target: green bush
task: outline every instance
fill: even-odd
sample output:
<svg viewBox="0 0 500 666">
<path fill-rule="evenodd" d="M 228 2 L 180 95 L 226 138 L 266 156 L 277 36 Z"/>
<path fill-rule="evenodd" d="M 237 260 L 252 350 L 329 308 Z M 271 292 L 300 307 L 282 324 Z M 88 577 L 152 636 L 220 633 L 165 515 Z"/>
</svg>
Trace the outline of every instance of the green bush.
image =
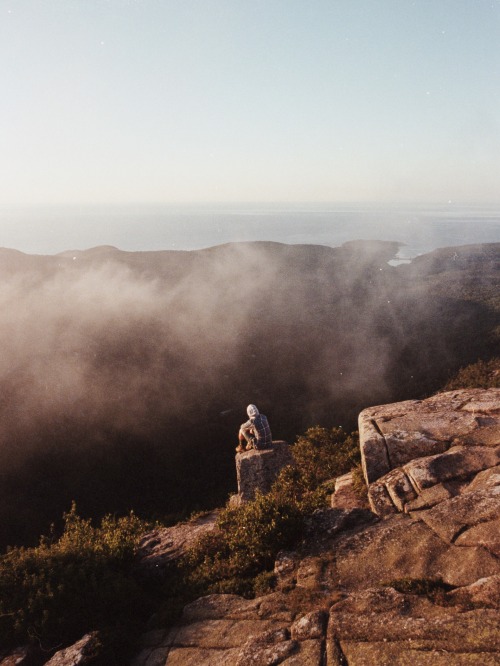
<svg viewBox="0 0 500 666">
<path fill-rule="evenodd" d="M 105 517 L 99 527 L 93 527 L 90 521 L 78 517 L 75 505 L 64 516 L 64 531 L 58 540 L 54 536 L 42 538 L 37 548 L 13 548 L 0 558 L 0 645 L 10 645 L 17 643 L 36 642 L 48 651 L 61 644 L 69 644 L 88 632 L 99 628 L 109 646 L 127 645 L 127 637 L 137 620 L 148 613 L 149 605 L 145 593 L 133 572 L 133 559 L 138 538 L 148 526 L 133 514 L 122 518 Z M 112 655 L 108 655 L 108 663 L 114 663 Z"/>
<path fill-rule="evenodd" d="M 445 391 L 469 388 L 500 388 L 500 358 L 496 357 L 486 361 L 480 360 L 475 363 L 460 369 L 458 373 L 451 379 L 447 383 L 444 388 Z"/>
<path fill-rule="evenodd" d="M 222 511 L 218 519 L 216 531 L 201 538 L 191 550 L 185 561 L 186 583 L 201 593 L 231 592 L 251 596 L 254 591 L 253 577 L 273 567 L 276 555 L 279 550 L 290 547 L 300 539 L 303 529 L 303 516 L 299 504 L 293 499 L 272 492 L 267 495 L 258 495 L 255 500 L 237 508 L 227 508 Z"/>
<path fill-rule="evenodd" d="M 360 462 L 360 456 L 359 439 L 357 433 L 348 434 L 341 428 L 328 429 L 318 426 L 307 429 L 304 436 L 299 436 L 293 448 L 293 456 L 304 482 L 309 489 L 317 488 L 321 483 L 339 476 L 348 472 Z"/>
</svg>

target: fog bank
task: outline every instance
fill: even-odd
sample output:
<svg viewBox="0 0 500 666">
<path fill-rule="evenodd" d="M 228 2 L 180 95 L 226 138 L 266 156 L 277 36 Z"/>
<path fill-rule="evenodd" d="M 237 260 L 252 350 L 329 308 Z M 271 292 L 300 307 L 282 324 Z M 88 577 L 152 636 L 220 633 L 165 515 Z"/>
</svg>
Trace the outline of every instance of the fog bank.
<svg viewBox="0 0 500 666">
<path fill-rule="evenodd" d="M 492 313 L 483 303 L 461 296 L 463 286 L 490 289 L 495 269 L 484 248 L 442 250 L 405 267 L 387 265 L 397 251 L 397 243 L 353 242 L 340 248 L 262 243 L 230 244 L 200 251 L 127 253 L 108 247 L 53 256 L 31 256 L 3 249 L 0 254 L 0 347 L 0 472 L 3 483 L 0 493 L 0 519 L 14 510 L 28 516 L 39 502 L 45 507 L 38 522 L 42 527 L 51 511 L 64 510 L 74 497 L 90 514 L 138 507 L 145 512 L 169 513 L 219 498 L 231 489 L 232 450 L 238 426 L 245 418 L 245 404 L 255 402 L 270 418 L 275 436 L 289 438 L 315 424 L 353 426 L 359 408 L 402 397 L 415 397 L 435 387 L 452 370 L 491 348 Z M 7 525 L 6 540 L 25 537 Z M 499 245 L 485 246 L 497 257 Z"/>
</svg>

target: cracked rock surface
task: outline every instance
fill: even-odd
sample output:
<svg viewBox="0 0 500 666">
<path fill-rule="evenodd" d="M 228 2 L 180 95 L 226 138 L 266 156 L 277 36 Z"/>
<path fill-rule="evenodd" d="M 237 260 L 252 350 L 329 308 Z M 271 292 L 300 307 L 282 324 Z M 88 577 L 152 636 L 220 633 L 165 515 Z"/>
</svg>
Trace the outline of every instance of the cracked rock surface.
<svg viewBox="0 0 500 666">
<path fill-rule="evenodd" d="M 277 589 L 273 593 L 249 601 L 234 595 L 210 595 L 187 606 L 177 627 L 146 635 L 132 666 L 188 666 L 192 664 L 210 666 L 375 666 L 500 666 L 500 389 L 447 392 L 422 401 L 410 401 L 366 409 L 360 416 L 360 441 L 371 509 L 356 503 L 348 477 L 338 479 L 331 507 L 320 510 L 309 521 L 306 539 L 299 550 L 279 553 L 275 566 Z"/>
</svg>

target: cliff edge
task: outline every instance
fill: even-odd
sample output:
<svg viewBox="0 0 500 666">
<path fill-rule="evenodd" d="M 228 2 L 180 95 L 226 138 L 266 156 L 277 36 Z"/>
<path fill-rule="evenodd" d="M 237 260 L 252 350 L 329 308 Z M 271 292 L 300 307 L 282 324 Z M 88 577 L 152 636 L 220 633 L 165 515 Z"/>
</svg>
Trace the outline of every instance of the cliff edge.
<svg viewBox="0 0 500 666">
<path fill-rule="evenodd" d="M 360 415 L 360 442 L 371 510 L 355 504 L 346 488 L 350 479 L 342 477 L 330 508 L 318 511 L 311 518 L 307 538 L 298 551 L 280 553 L 275 564 L 277 587 L 273 593 L 250 600 L 234 595 L 209 595 L 186 606 L 179 624 L 170 630 L 152 632 L 144 638 L 143 648 L 134 661 L 133 666 L 171 666 L 195 664 L 226 666 L 285 664 L 289 666 L 357 666 L 378 665 L 449 666 L 500 664 L 500 389 L 453 391 L 422 401 L 410 401 L 366 409 Z"/>
<path fill-rule="evenodd" d="M 500 665 L 500 389 L 466 389 L 438 394 L 428 399 L 382 405 L 363 410 L 359 417 L 360 445 L 369 505 L 353 492 L 352 474 L 336 478 L 330 507 L 317 510 L 308 519 L 304 541 L 293 551 L 280 551 L 274 564 L 275 590 L 250 600 L 234 594 L 209 594 L 186 605 L 176 626 L 156 629 L 145 634 L 130 666 L 274 666 L 429 666 Z M 175 526 L 151 532 L 142 539 L 139 566 L 160 573 L 162 568 L 183 555 L 197 539 L 217 528 L 215 512 Z M 249 500 L 257 488 L 263 493 L 289 457 L 288 447 L 279 445 L 275 451 L 250 451 L 236 456 L 240 494 L 246 483 Z M 93 663 L 96 636 L 90 633 L 75 645 L 55 654 L 50 663 L 64 665 Z M 0 663 L 31 663 L 28 656 L 15 651 Z"/>
</svg>

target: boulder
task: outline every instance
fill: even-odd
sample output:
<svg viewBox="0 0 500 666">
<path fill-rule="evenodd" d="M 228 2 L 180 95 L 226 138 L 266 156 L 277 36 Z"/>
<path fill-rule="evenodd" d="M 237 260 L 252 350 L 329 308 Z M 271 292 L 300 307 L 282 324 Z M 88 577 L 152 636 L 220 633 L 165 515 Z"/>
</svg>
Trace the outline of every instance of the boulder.
<svg viewBox="0 0 500 666">
<path fill-rule="evenodd" d="M 242 501 L 249 501 L 254 499 L 257 491 L 266 494 L 270 489 L 281 469 L 287 465 L 294 464 L 290 448 L 285 441 L 272 441 L 272 448 L 264 450 L 252 450 L 236 454 L 236 465 L 238 488 L 238 498 Z"/>
<path fill-rule="evenodd" d="M 360 442 L 363 468 L 367 484 L 372 483 L 393 469 L 404 465 L 412 460 L 442 453 L 453 446 L 497 446 L 500 442 L 500 389 L 466 389 L 438 394 L 426 400 L 419 401 L 412 400 L 369 408 L 362 411 L 359 417 Z"/>
<path fill-rule="evenodd" d="M 147 571 L 160 570 L 170 562 L 174 561 L 186 553 L 189 548 L 203 535 L 209 533 L 215 529 L 218 512 L 214 511 L 196 517 L 189 521 L 179 523 L 172 527 L 157 529 L 148 533 L 141 539 L 138 550 L 139 565 Z"/>
<path fill-rule="evenodd" d="M 75 644 L 69 647 L 55 653 L 53 657 L 46 663 L 46 666 L 82 666 L 86 664 L 90 664 L 98 655 L 100 650 L 100 642 L 97 631 L 87 634 Z"/>
</svg>

